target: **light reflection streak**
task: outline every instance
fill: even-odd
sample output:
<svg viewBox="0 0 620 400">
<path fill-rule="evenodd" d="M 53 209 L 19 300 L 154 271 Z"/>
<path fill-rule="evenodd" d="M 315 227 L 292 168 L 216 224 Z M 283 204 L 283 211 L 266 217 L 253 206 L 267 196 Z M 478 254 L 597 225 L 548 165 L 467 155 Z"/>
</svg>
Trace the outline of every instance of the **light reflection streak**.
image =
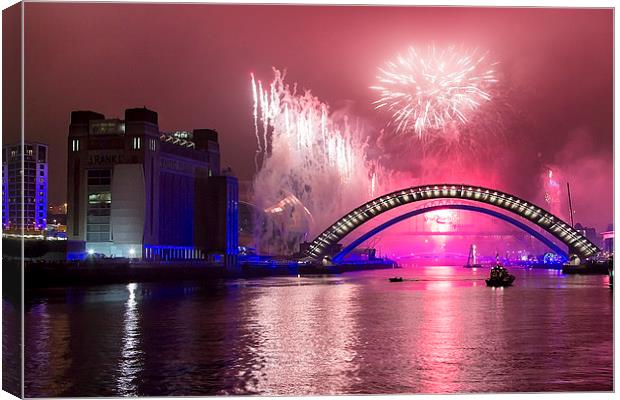
<svg viewBox="0 0 620 400">
<path fill-rule="evenodd" d="M 454 282 L 448 281 L 439 281 L 435 282 L 426 282 L 425 288 L 441 291 L 441 294 L 434 296 L 434 302 L 424 301 L 422 320 L 419 325 L 423 328 L 418 332 L 421 337 L 417 351 L 425 356 L 421 362 L 419 386 L 421 393 L 442 393 L 454 391 L 455 382 L 459 381 L 463 372 L 461 366 L 464 360 L 464 352 L 466 333 L 464 327 L 462 304 L 458 304 L 460 300 L 452 295 Z M 437 272 L 443 277 L 454 275 L 454 269 L 447 267 L 435 267 L 428 270 Z"/>
<path fill-rule="evenodd" d="M 123 324 L 123 329 L 121 355 L 118 368 L 119 374 L 116 385 L 119 395 L 124 396 L 134 396 L 138 395 L 137 378 L 143 367 L 143 352 L 140 347 L 140 333 L 138 303 L 136 299 L 135 291 L 137 287 L 137 283 L 131 283 L 127 285 L 129 296 L 125 304 L 125 310 Z"/>
<path fill-rule="evenodd" d="M 356 344 L 357 340 L 356 301 L 358 289 L 356 285 L 298 285 L 274 288 L 255 298 L 252 309 L 255 314 L 253 319 L 255 324 L 252 328 L 257 335 L 257 343 L 247 348 L 251 355 L 252 362 L 248 362 L 250 379 L 245 379 L 245 392 L 273 395 L 336 394 L 346 393 L 348 388 L 355 380 L 355 376 L 359 368 L 357 360 Z M 247 375 L 240 371 L 239 376 Z"/>
</svg>

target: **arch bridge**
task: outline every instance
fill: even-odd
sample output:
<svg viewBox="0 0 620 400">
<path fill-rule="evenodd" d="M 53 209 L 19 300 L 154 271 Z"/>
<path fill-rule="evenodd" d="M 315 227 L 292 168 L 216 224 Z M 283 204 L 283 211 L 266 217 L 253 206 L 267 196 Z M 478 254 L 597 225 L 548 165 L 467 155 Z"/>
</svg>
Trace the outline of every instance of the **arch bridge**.
<svg viewBox="0 0 620 400">
<path fill-rule="evenodd" d="M 567 223 L 545 210 L 531 203 L 516 196 L 496 190 L 477 186 L 458 184 L 443 184 L 417 186 L 397 191 L 381 196 L 366 203 L 348 213 L 337 221 L 312 241 L 304 253 L 306 257 L 316 260 L 322 259 L 332 247 L 357 228 L 380 214 L 407 204 L 429 200 L 444 199 L 457 199 L 483 203 L 507 211 L 531 222 L 544 230 L 565 244 L 571 252 L 585 258 L 597 253 L 601 250 Z M 532 234 L 533 230 L 525 229 L 526 224 L 514 224 Z M 490 212 L 486 213 L 500 218 L 497 214 L 504 215 L 496 212 Z M 375 229 L 374 234 L 380 231 Z"/>
</svg>

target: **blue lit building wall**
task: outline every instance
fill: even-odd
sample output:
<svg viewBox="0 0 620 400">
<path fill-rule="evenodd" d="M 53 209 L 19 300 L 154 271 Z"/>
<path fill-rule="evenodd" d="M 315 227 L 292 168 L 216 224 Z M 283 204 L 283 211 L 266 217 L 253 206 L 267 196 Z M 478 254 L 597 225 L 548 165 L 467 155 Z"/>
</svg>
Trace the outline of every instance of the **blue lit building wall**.
<svg viewBox="0 0 620 400">
<path fill-rule="evenodd" d="M 226 188 L 227 193 L 226 200 L 226 254 L 231 255 L 238 255 L 239 242 L 238 240 L 239 232 L 238 205 L 238 182 L 236 178 L 228 177 Z"/>
<path fill-rule="evenodd" d="M 159 242 L 168 246 L 174 246 L 191 247 L 194 243 L 194 231 L 192 228 L 194 224 L 194 177 L 161 171 L 160 178 L 159 217 Z"/>
<path fill-rule="evenodd" d="M 37 229 L 44 230 L 47 224 L 48 187 L 48 163 L 37 162 L 36 166 L 35 201 L 36 206 L 34 219 Z"/>
<path fill-rule="evenodd" d="M 214 254 L 222 254 L 234 256 L 238 254 L 238 236 L 239 232 L 238 213 L 238 182 L 236 178 L 231 176 L 218 176 L 214 177 L 210 177 L 208 181 L 209 188 L 206 206 L 208 213 L 206 222 L 208 226 L 207 237 L 207 252 Z"/>
<path fill-rule="evenodd" d="M 27 230 L 44 230 L 47 224 L 48 168 L 48 148 L 45 144 L 30 142 L 21 143 L 3 146 L 3 198 L 2 209 L 3 230 L 20 230 L 22 227 Z M 24 171 L 21 175 L 22 165 L 22 155 Z M 23 182 L 23 194 L 22 191 L 22 178 Z"/>
<path fill-rule="evenodd" d="M 3 148 L 2 159 L 2 206 L 2 223 L 3 229 L 7 229 L 9 221 L 9 217 L 8 213 L 9 209 L 9 201 L 8 192 L 9 194 L 8 185 L 8 166 L 6 162 L 7 150 L 6 148 Z"/>
</svg>

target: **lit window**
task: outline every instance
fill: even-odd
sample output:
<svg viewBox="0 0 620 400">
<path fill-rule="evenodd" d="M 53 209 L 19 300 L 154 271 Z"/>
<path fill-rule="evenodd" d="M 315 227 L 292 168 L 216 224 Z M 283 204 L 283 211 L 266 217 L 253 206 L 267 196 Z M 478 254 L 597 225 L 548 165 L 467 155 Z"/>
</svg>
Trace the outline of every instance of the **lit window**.
<svg viewBox="0 0 620 400">
<path fill-rule="evenodd" d="M 133 138 L 132 147 L 135 151 L 136 150 L 141 148 L 141 138 L 139 137 L 135 137 Z"/>
<path fill-rule="evenodd" d="M 77 152 L 75 151 L 79 151 L 79 139 L 73 139 L 72 142 L 72 151 Z"/>
</svg>

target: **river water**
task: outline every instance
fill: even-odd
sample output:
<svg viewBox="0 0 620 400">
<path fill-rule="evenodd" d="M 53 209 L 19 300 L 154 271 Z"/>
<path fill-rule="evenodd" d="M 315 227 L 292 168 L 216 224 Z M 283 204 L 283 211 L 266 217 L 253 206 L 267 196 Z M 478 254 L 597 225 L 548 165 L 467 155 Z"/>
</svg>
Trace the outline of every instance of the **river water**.
<svg viewBox="0 0 620 400">
<path fill-rule="evenodd" d="M 48 290 L 28 295 L 25 308 L 26 396 L 216 395 L 241 394 L 287 395 L 579 391 L 612 391 L 613 296 L 605 276 L 566 276 L 554 270 L 531 270 L 513 267 L 509 269 L 517 278 L 513 287 L 496 289 L 486 287 L 483 280 L 489 270 L 434 266 L 349 273 L 330 277 L 286 277 L 228 281 L 209 285 L 189 282 L 184 284 L 136 284 Z M 4 299 L 3 308 L 6 323 L 10 323 L 14 305 Z M 409 279 L 401 283 L 389 283 L 387 278 L 396 275 Z"/>
</svg>

